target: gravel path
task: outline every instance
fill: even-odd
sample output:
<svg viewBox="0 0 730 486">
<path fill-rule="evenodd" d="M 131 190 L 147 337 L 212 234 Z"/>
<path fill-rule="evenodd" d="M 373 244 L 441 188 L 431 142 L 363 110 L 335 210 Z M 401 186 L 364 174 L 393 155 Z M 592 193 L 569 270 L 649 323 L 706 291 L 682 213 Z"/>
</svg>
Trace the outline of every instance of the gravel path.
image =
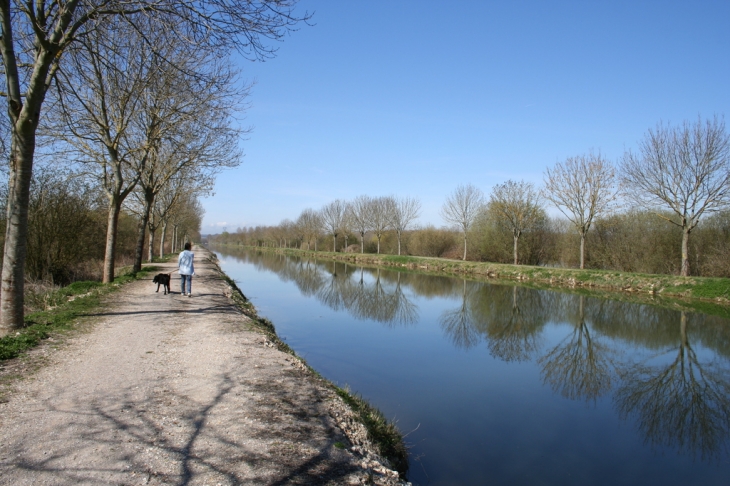
<svg viewBox="0 0 730 486">
<path fill-rule="evenodd" d="M 172 294 L 155 293 L 156 286 L 149 280 L 136 281 L 111 294 L 102 310 L 94 316 L 92 328 L 55 347 L 48 343 L 25 359 L 42 366 L 11 384 L 0 407 L 0 484 L 24 485 L 129 484 L 223 485 L 232 484 L 361 484 L 369 480 L 377 484 L 397 484 L 393 472 L 383 468 L 374 455 L 366 453 L 367 442 L 339 398 L 295 358 L 272 347 L 261 333 L 250 329 L 250 321 L 229 301 L 230 288 L 220 277 L 208 251 L 198 248 L 192 298 L 179 295 L 179 279 L 173 277 Z M 168 272 L 177 265 L 165 264 Z"/>
</svg>

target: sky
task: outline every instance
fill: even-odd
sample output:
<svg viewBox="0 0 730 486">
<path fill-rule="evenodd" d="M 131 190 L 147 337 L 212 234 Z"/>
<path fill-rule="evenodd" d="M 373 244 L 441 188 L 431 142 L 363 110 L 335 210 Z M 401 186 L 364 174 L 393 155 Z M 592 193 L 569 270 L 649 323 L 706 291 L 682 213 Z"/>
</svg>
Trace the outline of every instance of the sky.
<svg viewBox="0 0 730 486">
<path fill-rule="evenodd" d="M 673 125 L 730 114 L 730 0 L 658 1 L 562 1 L 300 0 L 297 11 L 314 13 L 311 26 L 303 25 L 279 43 L 276 57 L 263 63 L 238 60 L 243 80 L 254 84 L 240 125 L 253 128 L 241 145 L 246 154 L 240 167 L 219 174 L 213 196 L 204 199 L 203 234 L 233 231 L 242 226 L 276 225 L 285 219 L 295 220 L 305 208 L 318 209 L 336 199 L 351 200 L 360 195 L 416 197 L 423 203 L 418 224 L 444 226 L 439 209 L 459 184 L 474 184 L 488 195 L 497 183 L 524 180 L 541 186 L 545 169 L 570 157 L 594 151 L 617 163 L 627 150 L 634 150 L 648 131 L 661 123 Z"/>
</svg>

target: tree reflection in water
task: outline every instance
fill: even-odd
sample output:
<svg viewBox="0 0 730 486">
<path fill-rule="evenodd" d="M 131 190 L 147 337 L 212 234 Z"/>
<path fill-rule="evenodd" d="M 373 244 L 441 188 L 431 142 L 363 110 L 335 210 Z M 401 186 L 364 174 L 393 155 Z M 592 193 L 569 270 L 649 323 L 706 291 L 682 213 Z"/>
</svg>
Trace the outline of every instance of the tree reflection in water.
<svg viewBox="0 0 730 486">
<path fill-rule="evenodd" d="M 367 270 L 370 278 L 365 279 L 366 269 L 359 267 L 355 267 L 347 263 L 333 261 L 321 264 L 313 263 L 309 260 L 300 259 L 284 270 L 277 265 L 277 272 L 294 281 L 303 294 L 313 296 L 324 305 L 335 311 L 346 310 L 356 319 L 370 319 L 390 326 L 415 324 L 419 319 L 418 308 L 404 291 L 401 284 L 400 273 L 396 273 L 394 278 L 387 279 L 382 276 L 380 268 Z"/>
<path fill-rule="evenodd" d="M 476 315 L 479 316 L 478 327 L 482 328 L 486 326 L 485 330 L 489 339 L 488 344 L 491 355 L 505 361 L 525 361 L 530 360 L 541 344 L 540 331 L 545 323 L 545 314 L 542 303 L 543 293 L 520 287 L 514 286 L 495 289 L 483 288 L 476 297 L 473 305 Z"/>
<path fill-rule="evenodd" d="M 677 355 L 666 364 L 656 364 L 640 363 L 623 365 L 620 372 L 621 383 L 614 397 L 620 416 L 624 419 L 634 416 L 639 429 L 647 442 L 654 446 L 676 447 L 679 453 L 697 454 L 704 459 L 724 459 L 728 451 L 728 441 L 730 425 L 730 374 L 726 363 L 716 359 L 708 363 L 701 363 L 690 342 L 688 330 L 686 313 L 681 312 L 677 345 L 646 361 L 659 361 L 663 355 Z"/>
<path fill-rule="evenodd" d="M 671 309 L 509 286 L 356 267 L 344 263 L 282 257 L 274 254 L 249 252 L 243 257 L 258 267 L 276 272 L 282 279 L 295 282 L 303 294 L 313 296 L 329 308 L 348 311 L 356 319 L 369 319 L 391 326 L 416 324 L 419 320 L 418 306 L 409 294 L 424 297 L 454 297 L 459 305 L 440 314 L 439 326 L 455 347 L 470 349 L 485 340 L 492 356 L 506 362 L 524 362 L 536 357 L 544 383 L 557 393 L 571 400 L 595 401 L 614 390 L 613 401 L 622 420 L 634 419 L 645 441 L 652 445 L 676 448 L 680 454 L 696 454 L 703 458 L 727 458 L 730 435 L 730 328 L 728 321 L 717 317 L 680 313 Z M 542 350 L 547 322 L 557 323 L 556 331 L 568 327 L 568 334 L 552 349 Z M 641 362 L 631 362 L 632 350 L 664 350 Z M 698 353 L 692 345 L 708 347 L 707 353 Z"/>
<path fill-rule="evenodd" d="M 578 312 L 569 317 L 569 321 L 573 326 L 572 332 L 565 337 L 562 341 L 545 355 L 538 359 L 538 364 L 542 367 L 541 372 L 545 383 L 550 385 L 552 389 L 569 399 L 576 399 L 595 400 L 610 390 L 613 365 L 611 349 L 594 338 L 586 322 L 584 304 L 584 297 L 580 295 L 578 305 Z"/>
<path fill-rule="evenodd" d="M 441 315 L 439 321 L 442 329 L 456 347 L 466 349 L 476 346 L 482 340 L 474 324 L 474 318 L 472 314 L 472 308 L 469 304 L 471 295 L 474 291 L 476 287 L 474 284 L 468 285 L 464 278 L 463 282 L 461 298 L 461 305 L 454 309 L 444 311 Z"/>
<path fill-rule="evenodd" d="M 418 322 L 418 308 L 407 296 L 403 291 L 400 281 L 400 274 L 396 274 L 396 282 L 384 282 L 380 269 L 374 270 L 374 282 L 366 283 L 362 275 L 363 270 L 361 268 L 361 275 L 358 283 L 350 287 L 354 294 L 347 300 L 352 303 L 347 308 L 353 316 L 360 319 L 371 319 L 390 326 L 401 325 L 412 325 Z"/>
</svg>

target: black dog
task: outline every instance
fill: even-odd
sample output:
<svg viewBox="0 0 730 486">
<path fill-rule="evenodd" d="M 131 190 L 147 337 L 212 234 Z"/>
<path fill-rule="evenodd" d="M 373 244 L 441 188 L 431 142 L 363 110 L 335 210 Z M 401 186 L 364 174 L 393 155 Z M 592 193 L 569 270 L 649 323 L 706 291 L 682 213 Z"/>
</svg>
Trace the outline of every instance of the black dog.
<svg viewBox="0 0 730 486">
<path fill-rule="evenodd" d="M 171 274 L 164 274 L 163 273 L 156 275 L 153 279 L 153 283 L 157 283 L 157 288 L 156 292 L 158 292 L 161 284 L 163 287 L 163 291 L 165 295 L 171 293 L 170 288 Z"/>
</svg>

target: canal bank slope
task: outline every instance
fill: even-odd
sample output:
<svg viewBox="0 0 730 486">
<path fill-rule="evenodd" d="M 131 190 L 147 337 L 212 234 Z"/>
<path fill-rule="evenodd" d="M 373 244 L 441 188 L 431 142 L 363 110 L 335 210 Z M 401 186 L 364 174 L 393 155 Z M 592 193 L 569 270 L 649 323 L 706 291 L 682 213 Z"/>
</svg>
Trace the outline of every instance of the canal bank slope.
<svg viewBox="0 0 730 486">
<path fill-rule="evenodd" d="M 181 296 L 177 274 L 173 274 L 172 295 L 157 294 L 151 280 L 134 281 L 106 297 L 105 305 L 93 315 L 90 330 L 70 338 L 58 346 L 48 342 L 22 359 L 41 365 L 34 373 L 9 382 L 0 405 L 0 484 L 270 484 L 401 484 L 397 474 L 381 461 L 361 424 L 333 387 L 307 368 L 299 359 L 279 349 L 279 344 L 256 326 L 235 301 L 235 289 L 228 284 L 208 250 L 197 248 L 192 298 Z M 161 264 L 167 273 L 175 270 L 176 264 Z"/>
</svg>

